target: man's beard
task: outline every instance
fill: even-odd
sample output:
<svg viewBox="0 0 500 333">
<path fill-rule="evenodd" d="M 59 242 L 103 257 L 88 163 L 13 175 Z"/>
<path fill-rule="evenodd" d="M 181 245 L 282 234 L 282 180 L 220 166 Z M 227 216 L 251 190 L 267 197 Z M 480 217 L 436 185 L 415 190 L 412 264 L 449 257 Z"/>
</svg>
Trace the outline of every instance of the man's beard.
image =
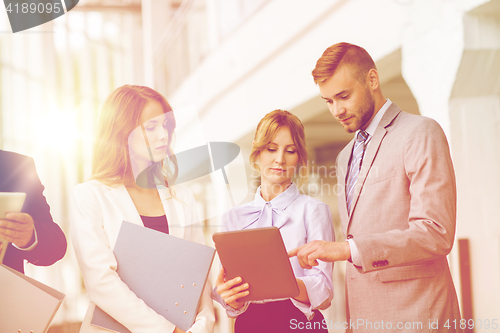
<svg viewBox="0 0 500 333">
<path fill-rule="evenodd" d="M 375 110 L 375 102 L 370 93 L 368 88 L 366 88 L 365 95 L 365 99 L 363 104 L 358 113 L 359 114 L 361 115 L 359 123 L 359 128 L 357 129 L 365 129 L 372 118 Z"/>
</svg>

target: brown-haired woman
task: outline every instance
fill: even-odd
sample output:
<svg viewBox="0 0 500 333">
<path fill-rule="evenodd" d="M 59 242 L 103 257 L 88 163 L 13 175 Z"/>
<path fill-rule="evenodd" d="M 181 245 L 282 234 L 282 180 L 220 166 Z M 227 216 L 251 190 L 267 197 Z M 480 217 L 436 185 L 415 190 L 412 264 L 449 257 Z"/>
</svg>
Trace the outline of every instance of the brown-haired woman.
<svg viewBox="0 0 500 333">
<path fill-rule="evenodd" d="M 234 208 L 225 213 L 222 218 L 223 231 L 229 231 L 274 226 L 279 228 L 287 251 L 313 240 L 333 241 L 334 237 L 332 220 L 329 206 L 308 196 L 300 194 L 298 188 L 292 181 L 292 176 L 298 173 L 300 185 L 304 183 L 307 177 L 307 164 L 308 158 L 305 142 L 304 127 L 298 118 L 287 111 L 276 110 L 267 114 L 258 124 L 250 158 L 251 165 L 260 172 L 261 185 L 257 190 L 254 201 Z M 296 298 L 281 300 L 267 300 L 259 302 L 240 302 L 239 298 L 249 295 L 248 284 L 239 277 L 226 281 L 223 267 L 219 273 L 213 297 L 225 307 L 229 316 L 236 317 L 235 333 L 258 332 L 294 332 L 302 330 L 309 332 L 327 332 L 327 325 L 318 309 L 328 308 L 333 296 L 332 273 L 332 263 L 321 262 L 310 270 L 301 268 L 296 257 L 290 259 L 300 292 Z"/>
<path fill-rule="evenodd" d="M 151 88 L 140 86 L 125 85 L 114 90 L 104 103 L 100 115 L 93 155 L 91 180 L 75 186 L 72 196 L 70 215 L 72 240 L 88 294 L 91 302 L 80 332 L 108 332 L 90 324 L 95 305 L 99 307 L 132 332 L 183 332 L 150 308 L 127 287 L 117 274 L 117 263 L 112 250 L 115 244 L 121 224 L 124 220 L 161 231 L 182 238 L 203 243 L 201 229 L 190 226 L 198 221 L 193 194 L 187 188 L 178 185 L 172 186 L 178 171 L 172 152 L 172 141 L 176 123 L 172 109 L 163 96 Z M 188 332 L 211 332 L 215 321 L 209 286 L 206 285 L 195 322 Z M 145 179 L 139 186 L 135 179 Z M 178 215 L 185 216 L 183 220 L 176 221 Z"/>
</svg>

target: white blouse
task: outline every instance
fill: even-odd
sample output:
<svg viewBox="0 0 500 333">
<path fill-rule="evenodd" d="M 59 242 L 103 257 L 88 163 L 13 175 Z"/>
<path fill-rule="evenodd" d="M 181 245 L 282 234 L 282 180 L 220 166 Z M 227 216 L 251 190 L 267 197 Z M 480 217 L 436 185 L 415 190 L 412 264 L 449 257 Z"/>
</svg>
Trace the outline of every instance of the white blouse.
<svg viewBox="0 0 500 333">
<path fill-rule="evenodd" d="M 335 241 L 333 223 L 329 206 L 324 203 L 309 196 L 300 194 L 296 185 L 292 183 L 286 190 L 275 198 L 268 202 L 263 199 L 258 188 L 253 201 L 233 208 L 222 215 L 222 231 L 231 231 L 274 226 L 279 228 L 287 251 L 315 240 Z M 330 304 L 333 294 L 332 274 L 333 264 L 328 262 L 318 261 L 319 265 L 309 269 L 302 268 L 299 263 L 297 257 L 292 257 L 290 261 L 295 277 L 303 281 L 307 290 L 310 306 L 291 298 L 294 305 L 305 314 L 308 320 L 312 319 L 314 310 L 319 308 L 326 309 Z M 236 310 L 226 304 L 214 290 L 211 296 L 225 307 L 229 316 L 234 318 L 245 311 L 251 302 L 246 302 L 241 309 Z M 275 300 L 254 301 L 254 303 L 264 303 L 279 300 Z"/>
</svg>

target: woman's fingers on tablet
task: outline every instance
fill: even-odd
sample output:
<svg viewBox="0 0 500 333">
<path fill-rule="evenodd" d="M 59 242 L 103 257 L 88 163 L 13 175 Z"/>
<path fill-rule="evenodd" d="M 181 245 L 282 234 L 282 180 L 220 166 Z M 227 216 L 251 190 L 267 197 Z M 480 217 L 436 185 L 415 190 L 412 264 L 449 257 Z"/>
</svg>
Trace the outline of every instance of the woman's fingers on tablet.
<svg viewBox="0 0 500 333">
<path fill-rule="evenodd" d="M 239 299 L 249 294 L 248 287 L 249 289 L 249 285 L 250 284 L 246 283 L 241 285 L 230 289 L 225 296 L 226 296 L 225 301 L 228 304 L 235 302 Z"/>
<path fill-rule="evenodd" d="M 237 286 L 231 289 L 235 292 L 239 292 L 244 291 L 249 288 L 249 284 L 247 283 L 245 283 L 239 286 Z"/>
<path fill-rule="evenodd" d="M 223 292 L 225 291 L 234 289 L 234 287 L 242 282 L 242 281 L 241 277 L 237 277 L 233 279 L 226 282 L 223 282 L 223 280 L 221 274 L 219 274 L 219 276 L 217 279 L 216 286 L 217 284 L 217 289 L 218 293 L 222 295 Z"/>
<path fill-rule="evenodd" d="M 238 302 L 238 299 L 248 295 L 249 293 L 246 289 L 250 288 L 248 283 L 241 284 L 242 280 L 240 276 L 227 281 L 225 281 L 225 271 L 223 267 L 222 267 L 219 272 L 216 282 L 217 292 L 227 304 L 236 309 L 243 307 L 243 303 Z"/>
<path fill-rule="evenodd" d="M 240 303 L 235 306 L 232 303 L 238 302 L 236 301 L 241 298 L 248 295 L 250 293 L 247 291 L 242 291 L 244 292 L 240 292 L 228 297 L 225 300 L 226 303 L 236 308 L 237 307 L 241 307 Z"/>
<path fill-rule="evenodd" d="M 249 293 L 248 289 L 250 284 L 246 283 L 235 286 L 229 286 L 229 282 L 227 282 L 221 289 L 217 288 L 219 293 L 226 303 L 232 305 L 230 306 L 237 307 L 231 304 L 240 298 L 248 295 Z M 233 278 L 230 282 L 234 280 L 237 280 Z M 241 278 L 240 281 L 241 283 Z"/>
<path fill-rule="evenodd" d="M 223 267 L 222 266 L 217 277 L 216 284 L 217 287 L 220 287 L 218 286 L 224 283 L 225 275 L 225 271 Z"/>
<path fill-rule="evenodd" d="M 245 288 L 236 287 L 231 289 L 226 292 L 226 298 L 234 300 L 240 298 L 249 294 L 249 292 L 248 290 L 244 290 L 248 288 L 248 284 Z"/>
<path fill-rule="evenodd" d="M 241 277 L 237 277 L 235 278 L 230 280 L 226 282 L 226 284 L 228 288 L 232 288 L 236 285 L 240 284 L 242 281 Z"/>
</svg>

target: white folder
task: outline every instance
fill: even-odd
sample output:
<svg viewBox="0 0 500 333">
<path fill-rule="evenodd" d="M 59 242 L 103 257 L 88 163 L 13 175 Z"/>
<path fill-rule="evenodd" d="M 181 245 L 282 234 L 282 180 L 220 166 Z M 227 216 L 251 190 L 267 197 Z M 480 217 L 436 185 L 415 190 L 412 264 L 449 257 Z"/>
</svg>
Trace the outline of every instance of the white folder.
<svg viewBox="0 0 500 333">
<path fill-rule="evenodd" d="M 187 331 L 194 323 L 201 297 L 215 253 L 215 249 L 125 221 L 123 221 L 114 249 L 114 253 L 118 264 L 117 273 L 133 292 L 155 311 L 182 330 Z M 120 333 L 126 333 L 130 331 L 102 310 L 96 306 L 91 323 L 92 325 Z"/>
<path fill-rule="evenodd" d="M 4 265 L 0 265 L 0 332 L 11 333 L 46 333 L 51 322 L 62 302 L 64 294 L 33 279 L 11 268 Z"/>
</svg>

